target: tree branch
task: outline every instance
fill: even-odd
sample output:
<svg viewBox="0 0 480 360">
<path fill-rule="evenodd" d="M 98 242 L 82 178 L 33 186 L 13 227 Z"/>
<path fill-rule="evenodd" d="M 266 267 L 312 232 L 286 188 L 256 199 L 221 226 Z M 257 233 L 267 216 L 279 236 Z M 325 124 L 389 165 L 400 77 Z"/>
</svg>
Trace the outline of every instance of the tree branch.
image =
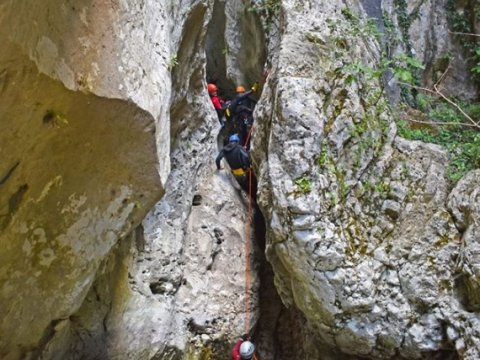
<svg viewBox="0 0 480 360">
<path fill-rule="evenodd" d="M 477 129 L 480 128 L 478 125 L 474 124 L 466 123 L 448 122 L 428 121 L 423 121 L 410 118 L 407 120 L 416 123 L 424 124 L 429 125 L 444 125 L 459 126 L 463 126 L 477 128 Z"/>
<path fill-rule="evenodd" d="M 480 124 L 474 120 L 456 103 L 444 95 L 438 88 L 439 84 L 443 81 L 446 75 L 450 68 L 450 64 L 443 73 L 439 79 L 433 86 L 434 90 L 413 85 L 406 83 L 400 82 L 398 83 L 409 87 L 428 92 L 440 97 L 448 103 L 459 111 L 465 118 L 469 120 L 471 124 L 449 123 L 433 122 L 430 124 L 451 125 L 462 125 L 466 126 L 473 127 L 480 129 Z M 423 123 L 430 123 L 428 122 L 420 122 Z M 416 121 L 419 122 L 421 121 Z"/>
<path fill-rule="evenodd" d="M 456 32 L 448 30 L 450 34 L 459 35 L 469 36 L 480 37 L 480 34 L 468 33 L 460 32 Z"/>
</svg>

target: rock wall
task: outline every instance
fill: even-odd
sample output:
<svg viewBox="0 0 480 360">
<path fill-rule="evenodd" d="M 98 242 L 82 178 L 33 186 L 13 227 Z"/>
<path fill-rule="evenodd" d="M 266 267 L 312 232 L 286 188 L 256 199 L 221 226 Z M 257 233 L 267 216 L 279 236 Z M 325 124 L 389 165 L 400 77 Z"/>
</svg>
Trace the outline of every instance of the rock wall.
<svg viewBox="0 0 480 360">
<path fill-rule="evenodd" d="M 381 21 L 389 26 L 384 26 L 384 34 L 387 50 L 390 56 L 400 53 L 405 53 L 417 59 L 425 66 L 425 70 L 421 72 L 419 79 L 423 86 L 431 88 L 441 77 L 443 73 L 447 71 L 441 87 L 446 95 L 471 100 L 478 99 L 479 93 L 478 83 L 470 70 L 473 65 L 472 55 L 462 44 L 470 36 L 451 34 L 455 29 L 449 18 L 453 18 L 455 12 L 467 22 L 476 17 L 473 2 L 469 1 L 451 1 L 447 0 L 437 1 L 423 1 L 411 2 L 400 0 L 386 0 L 381 2 L 383 12 Z M 466 33 L 474 32 L 473 22 L 470 30 L 462 30 Z M 369 8 L 370 1 L 363 1 L 365 7 Z"/>
<path fill-rule="evenodd" d="M 80 308 L 103 266 L 103 262 L 110 252 L 144 217 L 146 213 L 161 196 L 170 166 L 169 160 L 170 130 L 168 113 L 170 97 L 170 76 L 167 66 L 170 49 L 164 47 L 161 37 L 169 33 L 165 27 L 167 10 L 152 2 L 107 3 L 99 1 L 25 3 L 5 0 L 0 6 L 0 36 L 3 45 L 0 60 L 1 165 L 0 172 L 0 244 L 2 248 L 0 278 L 1 315 L 0 332 L 0 355 L 2 359 L 38 358 L 53 337 L 67 334 L 70 317 Z"/>
<path fill-rule="evenodd" d="M 8 41 L 2 54 L 2 118 L 17 118 L 13 124 L 2 121 L 6 142 L 2 152 L 8 160 L 1 179 L 4 191 L 1 241 L 6 251 L 2 253 L 2 332 L 0 354 L 5 359 L 45 358 L 50 359 L 116 358 L 121 359 L 181 358 L 198 359 L 228 353 L 232 342 L 246 330 L 247 315 L 253 328 L 258 317 L 258 264 L 252 263 L 249 314 L 245 307 L 245 276 L 246 200 L 230 183 L 234 180 L 225 172 L 215 172 L 214 160 L 217 150 L 217 119 L 205 90 L 205 46 L 207 25 L 212 16 L 213 2 L 191 0 L 187 3 L 145 1 L 104 3 L 95 1 L 27 6 L 13 1 L 2 4 L 1 35 Z M 242 69 L 227 69 L 241 74 L 255 66 L 260 74 L 263 65 L 252 57 Z M 251 15 L 237 3 L 230 19 Z M 142 227 L 136 227 L 150 208 Z M 165 193 L 163 200 L 154 207 L 154 202 Z M 27 140 L 18 146 L 19 137 Z"/>
<path fill-rule="evenodd" d="M 379 61 L 379 48 L 369 34 L 360 34 L 346 8 L 361 15 L 379 16 L 381 8 L 357 1 L 329 2 L 287 0 L 255 13 L 248 10 L 255 2 L 211 0 L 106 2 L 90 0 L 30 4 L 9 0 L 0 4 L 0 36 L 4 41 L 0 61 L 1 166 L 0 171 L 0 304 L 0 358 L 5 359 L 223 359 L 238 335 L 256 328 L 261 359 L 450 358 L 477 359 L 480 355 L 478 313 L 478 171 L 470 173 L 451 191 L 444 175 L 449 156 L 440 147 L 399 139 L 378 81 L 355 68 L 359 60 L 371 67 Z M 216 172 L 213 161 L 217 151 L 218 122 L 205 90 L 205 78 L 214 78 L 227 89 L 240 82 L 249 85 L 263 76 L 265 59 L 271 69 L 257 109 L 253 151 L 260 188 L 259 201 L 267 221 L 267 257 L 273 267 L 273 275 L 262 262 L 261 250 L 253 243 L 249 312 L 245 309 L 245 287 L 246 199 L 234 188 L 228 171 Z M 415 39 L 418 54 L 441 33 Z M 434 19 L 436 4 L 422 2 L 420 7 Z M 277 292 L 263 285 L 273 276 Z M 419 29 L 430 27 L 422 14 Z"/>
<path fill-rule="evenodd" d="M 359 62 L 371 67 L 379 58 L 379 49 L 369 35 L 365 35 L 351 13 L 363 14 L 359 2 L 330 3 L 283 1 L 281 37 L 277 60 L 271 72 L 256 111 L 257 131 L 254 140 L 254 156 L 260 179 L 260 205 L 267 218 L 267 256 L 274 269 L 277 288 L 284 303 L 302 313 L 312 336 L 303 342 L 316 344 L 306 351 L 305 359 L 322 358 L 318 350 L 324 348 L 334 349 L 348 355 L 334 355 L 329 358 L 348 356 L 382 359 L 391 358 L 457 358 L 475 359 L 479 357 L 478 315 L 470 304 L 477 302 L 478 279 L 475 272 L 475 257 L 477 224 L 475 218 L 478 187 L 473 181 L 477 173 L 470 173 L 451 193 L 444 177 L 449 155 L 439 147 L 398 138 L 382 93 L 380 80 L 354 67 Z"/>
</svg>

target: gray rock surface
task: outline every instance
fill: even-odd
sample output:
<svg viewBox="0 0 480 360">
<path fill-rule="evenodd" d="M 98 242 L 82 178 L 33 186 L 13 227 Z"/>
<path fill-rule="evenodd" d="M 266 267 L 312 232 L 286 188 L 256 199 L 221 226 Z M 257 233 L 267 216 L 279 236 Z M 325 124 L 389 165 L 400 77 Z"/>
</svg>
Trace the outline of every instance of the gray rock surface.
<svg viewBox="0 0 480 360">
<path fill-rule="evenodd" d="M 169 146 L 156 147 L 156 140 L 168 145 L 169 132 L 156 125 L 166 114 L 160 109 L 169 103 L 168 95 L 159 96 L 155 83 L 141 81 L 169 74 L 165 69 L 154 75 L 148 67 L 136 67 L 131 77 L 120 73 L 118 68 L 133 69 L 128 63 L 141 63 L 146 56 L 127 49 L 120 41 L 111 41 L 112 37 L 119 34 L 118 28 L 109 25 L 127 21 L 123 16 L 129 13 L 129 7 L 120 11 L 103 2 L 83 2 L 59 4 L 52 1 L 28 4 L 15 1 L 4 1 L 0 6 L 0 37 L 2 41 L 0 80 L 1 145 L 0 150 L 0 233 L 1 259 L 0 282 L 0 355 L 2 359 L 37 358 L 54 333 L 66 331 L 69 317 L 80 308 L 96 277 L 102 262 L 117 242 L 136 226 L 162 194 L 169 168 Z M 141 31 L 153 38 L 152 30 Z"/>
<path fill-rule="evenodd" d="M 361 1 L 331 2 L 284 0 L 276 10 L 249 12 L 249 2 L 216 0 L 103 2 L 93 1 L 25 3 L 9 0 L 0 3 L 0 65 L 1 162 L 0 173 L 0 358 L 5 359 L 179 359 L 198 360 L 224 358 L 237 336 L 261 324 L 262 310 L 269 324 L 258 337 L 262 359 L 449 358 L 479 359 L 480 355 L 478 222 L 479 218 L 479 171 L 470 172 L 451 192 L 445 178 L 448 154 L 437 146 L 399 139 L 381 91 L 381 83 L 357 64 L 373 67 L 380 57 L 377 43 L 348 18 L 345 7 L 363 17 Z M 259 179 L 259 201 L 267 221 L 267 256 L 273 267 L 275 286 L 286 310 L 275 295 L 262 294 L 258 246 L 252 245 L 251 282 L 245 291 L 246 200 L 233 187 L 227 171 L 215 172 L 213 161 L 217 148 L 217 120 L 205 90 L 206 74 L 218 76 L 225 87 L 261 79 L 266 49 L 268 76 L 257 111 L 252 154 Z M 421 18 L 412 25 L 413 47 L 426 58 L 438 59 L 443 49 L 454 49 L 449 41 L 439 41 L 435 55 L 428 46 L 447 28 L 435 2 L 421 2 Z M 466 74 L 451 77 L 450 90 L 472 94 L 470 87 L 456 88 Z M 434 20 L 444 25 L 424 34 Z M 368 12 L 379 17 L 377 3 Z M 247 294 L 250 298 L 249 315 L 244 307 Z M 207 27 L 211 18 L 218 27 Z"/>
<path fill-rule="evenodd" d="M 420 79 L 424 86 L 431 88 L 448 68 L 448 71 L 440 88 L 446 95 L 472 100 L 478 98 L 478 87 L 470 70 L 472 65 L 471 56 L 460 43 L 465 40 L 464 36 L 450 34 L 452 27 L 447 18 L 454 16 L 447 11 L 448 0 L 404 1 L 382 0 L 381 5 L 384 12 L 383 19 L 393 25 L 384 29 L 389 51 L 392 56 L 399 53 L 406 53 L 414 57 L 425 65 L 425 70 L 421 72 Z M 460 1 L 458 2 L 450 2 L 460 14 L 465 14 L 465 21 L 470 17 L 466 12 L 475 11 L 468 1 Z M 405 10 L 401 7 L 405 4 Z M 366 0 L 365 4 L 371 2 Z"/>
<path fill-rule="evenodd" d="M 378 92 L 378 79 L 347 71 L 351 65 L 361 60 L 367 66 L 379 58 L 376 45 L 358 31 L 349 31 L 352 27 L 348 14 L 341 16 L 343 5 L 305 2 L 284 1 L 285 18 L 277 64 L 271 72 L 256 113 L 258 125 L 254 145 L 254 157 L 259 169 L 260 185 L 259 202 L 267 218 L 268 237 L 267 255 L 274 268 L 276 285 L 284 303 L 301 311 L 319 347 L 327 345 L 348 354 L 370 358 L 428 358 L 456 353 L 471 360 L 479 357 L 478 315 L 467 304 L 476 304 L 478 284 L 475 270 L 476 222 L 469 214 L 476 209 L 478 186 L 474 172 L 465 178 L 451 195 L 445 177 L 448 155 L 437 146 L 407 141 L 395 136 L 396 130 Z M 464 285 L 458 283 L 459 269 L 463 273 Z M 349 2 L 350 11 L 355 11 L 355 2 Z"/>
</svg>

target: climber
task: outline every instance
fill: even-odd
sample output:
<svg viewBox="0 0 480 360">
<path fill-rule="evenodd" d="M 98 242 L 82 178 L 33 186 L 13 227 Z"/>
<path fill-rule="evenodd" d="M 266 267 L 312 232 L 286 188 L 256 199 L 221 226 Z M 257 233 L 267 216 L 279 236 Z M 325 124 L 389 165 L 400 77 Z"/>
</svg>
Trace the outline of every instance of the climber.
<svg viewBox="0 0 480 360">
<path fill-rule="evenodd" d="M 240 139 L 238 134 L 234 134 L 229 137 L 229 142 L 220 152 L 216 158 L 216 162 L 217 170 L 221 170 L 221 161 L 224 156 L 231 169 L 233 175 L 242 189 L 252 196 L 253 199 L 256 199 L 257 181 L 255 176 L 252 171 L 250 158 L 247 152 L 239 143 Z"/>
<path fill-rule="evenodd" d="M 227 111 L 226 109 L 227 117 L 231 117 L 232 127 L 234 131 L 240 134 L 241 143 L 248 149 L 249 149 L 250 138 L 248 134 L 253 124 L 253 111 L 257 101 L 250 95 L 257 91 L 258 85 L 256 82 L 248 92 L 243 86 L 237 86 L 236 91 L 237 94 L 235 98 L 229 105 Z"/>
<path fill-rule="evenodd" d="M 242 338 L 237 341 L 233 348 L 231 353 L 232 359 L 233 360 L 247 360 L 254 359 L 255 347 L 248 337 L 244 335 Z"/>
<path fill-rule="evenodd" d="M 242 112 L 246 112 L 252 114 L 257 101 L 251 96 L 251 95 L 257 91 L 258 87 L 258 83 L 255 83 L 249 91 L 245 91 L 245 88 L 242 86 L 237 86 L 236 91 L 237 94 L 230 107 L 233 113 L 233 116 Z"/>
<path fill-rule="evenodd" d="M 223 126 L 224 124 L 223 118 L 224 110 L 224 103 L 223 99 L 220 98 L 217 93 L 218 89 L 216 85 L 210 82 L 207 86 L 208 92 L 210 96 L 210 98 L 215 109 L 221 125 Z"/>
</svg>

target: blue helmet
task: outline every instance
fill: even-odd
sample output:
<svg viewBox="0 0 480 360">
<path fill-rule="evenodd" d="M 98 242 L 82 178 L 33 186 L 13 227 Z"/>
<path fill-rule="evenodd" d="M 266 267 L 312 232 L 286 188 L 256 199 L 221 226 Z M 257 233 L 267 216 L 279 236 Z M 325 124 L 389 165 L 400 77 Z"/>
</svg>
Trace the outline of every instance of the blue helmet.
<svg viewBox="0 0 480 360">
<path fill-rule="evenodd" d="M 229 142 L 240 142 L 240 139 L 238 135 L 236 134 L 234 134 L 229 137 Z"/>
</svg>

